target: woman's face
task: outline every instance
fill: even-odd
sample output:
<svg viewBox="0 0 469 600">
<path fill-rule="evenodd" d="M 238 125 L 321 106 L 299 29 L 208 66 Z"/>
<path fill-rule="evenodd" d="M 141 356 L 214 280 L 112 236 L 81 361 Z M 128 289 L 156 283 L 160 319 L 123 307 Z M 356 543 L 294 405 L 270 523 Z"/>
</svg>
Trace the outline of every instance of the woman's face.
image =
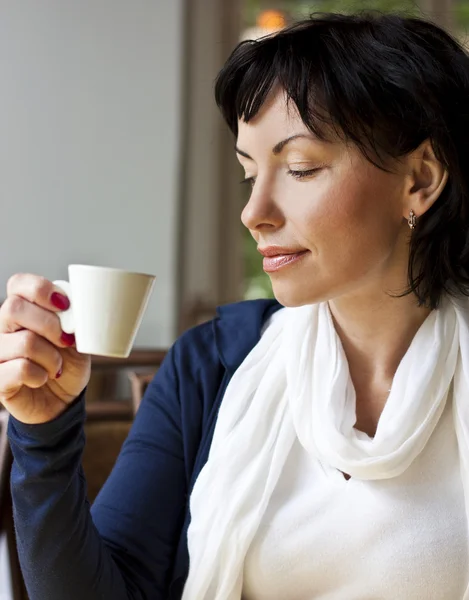
<svg viewBox="0 0 469 600">
<path fill-rule="evenodd" d="M 315 138 L 306 127 L 297 113 L 293 104 L 287 105 L 284 94 L 280 92 L 271 97 L 256 117 L 248 123 L 240 120 L 237 144 L 237 156 L 253 186 L 249 201 L 242 213 L 242 221 L 257 242 L 259 251 L 264 254 L 264 269 L 270 276 L 277 299 L 286 306 L 296 306 L 337 298 L 348 294 L 355 295 L 378 288 L 386 292 L 400 292 L 407 286 L 408 230 L 404 218 L 405 174 L 398 172 L 388 173 L 372 165 L 355 147 L 339 142 L 324 142 Z"/>
</svg>

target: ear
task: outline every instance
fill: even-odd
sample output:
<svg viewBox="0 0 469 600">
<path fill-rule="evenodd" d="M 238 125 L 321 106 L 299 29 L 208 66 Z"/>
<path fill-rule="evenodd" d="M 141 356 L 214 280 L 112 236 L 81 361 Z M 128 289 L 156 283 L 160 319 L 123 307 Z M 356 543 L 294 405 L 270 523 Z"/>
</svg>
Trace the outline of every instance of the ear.
<svg viewBox="0 0 469 600">
<path fill-rule="evenodd" d="M 409 185 L 407 189 L 407 197 L 404 218 L 407 219 L 412 208 L 417 218 L 421 216 L 434 204 L 441 194 L 448 180 L 448 172 L 441 162 L 436 157 L 430 141 L 426 140 L 413 152 L 407 156 L 409 171 Z"/>
</svg>

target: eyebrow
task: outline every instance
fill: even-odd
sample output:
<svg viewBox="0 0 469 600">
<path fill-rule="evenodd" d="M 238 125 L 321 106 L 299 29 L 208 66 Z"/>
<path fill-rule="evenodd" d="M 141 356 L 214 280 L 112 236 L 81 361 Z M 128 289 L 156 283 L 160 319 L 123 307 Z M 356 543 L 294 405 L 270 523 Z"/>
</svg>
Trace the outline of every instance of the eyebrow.
<svg viewBox="0 0 469 600">
<path fill-rule="evenodd" d="M 313 139 L 311 135 L 301 133 L 299 134 L 295 134 L 281 141 L 275 145 L 272 149 L 272 153 L 275 155 L 279 155 L 288 144 L 294 140 L 301 138 Z M 240 149 L 236 146 L 235 147 L 236 153 L 250 160 L 253 160 L 252 157 L 245 152 Z"/>
</svg>

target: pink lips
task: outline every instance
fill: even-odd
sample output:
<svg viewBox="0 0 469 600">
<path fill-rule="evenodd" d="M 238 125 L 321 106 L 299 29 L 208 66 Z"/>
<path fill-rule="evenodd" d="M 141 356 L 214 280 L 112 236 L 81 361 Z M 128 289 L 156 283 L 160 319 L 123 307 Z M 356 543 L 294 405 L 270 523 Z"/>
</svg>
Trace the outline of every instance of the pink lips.
<svg viewBox="0 0 469 600">
<path fill-rule="evenodd" d="M 259 248 L 258 250 L 264 257 L 263 264 L 263 268 L 266 273 L 273 273 L 302 259 L 308 251 L 306 250 L 300 250 L 274 246 L 263 248 Z"/>
</svg>

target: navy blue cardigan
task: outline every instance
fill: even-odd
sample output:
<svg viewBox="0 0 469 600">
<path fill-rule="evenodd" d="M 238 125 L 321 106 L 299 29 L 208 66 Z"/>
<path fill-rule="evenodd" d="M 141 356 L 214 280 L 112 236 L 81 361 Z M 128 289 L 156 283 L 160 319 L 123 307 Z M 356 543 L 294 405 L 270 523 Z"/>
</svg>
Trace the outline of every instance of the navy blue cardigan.
<svg viewBox="0 0 469 600">
<path fill-rule="evenodd" d="M 218 310 L 218 319 L 188 331 L 174 345 L 147 391 L 130 432 L 111 475 L 91 509 L 86 499 L 86 485 L 81 466 L 81 458 L 84 445 L 83 423 L 85 418 L 84 401 L 82 396 L 60 417 L 46 424 L 29 426 L 10 418 L 9 437 L 14 459 L 11 481 L 19 555 L 30 600 L 180 600 L 188 571 L 187 529 L 190 521 L 189 498 L 195 481 L 207 459 L 220 404 L 230 378 L 260 337 L 263 323 L 280 305 L 273 301 L 252 301 L 226 306 Z"/>
</svg>

